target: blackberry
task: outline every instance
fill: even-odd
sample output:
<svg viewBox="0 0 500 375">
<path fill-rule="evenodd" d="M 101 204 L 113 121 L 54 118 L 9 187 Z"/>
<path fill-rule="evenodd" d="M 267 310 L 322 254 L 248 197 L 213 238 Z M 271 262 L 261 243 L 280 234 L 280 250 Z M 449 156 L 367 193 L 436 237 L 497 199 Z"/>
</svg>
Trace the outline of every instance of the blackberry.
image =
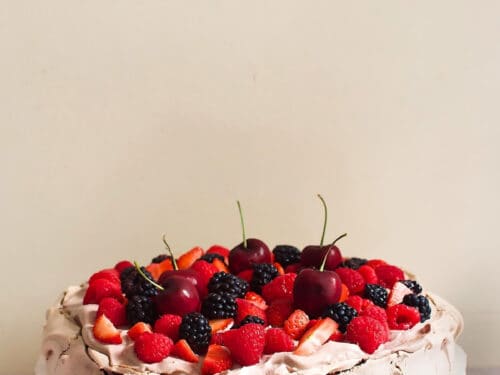
<svg viewBox="0 0 500 375">
<path fill-rule="evenodd" d="M 367 263 L 367 259 L 352 257 L 354 258 L 347 259 L 347 260 L 343 262 L 343 266 L 349 268 L 356 270 L 360 268 L 363 265 Z"/>
<path fill-rule="evenodd" d="M 265 324 L 264 320 L 256 316 L 251 315 L 247 315 L 239 324 L 238 326 L 234 326 L 233 328 L 238 328 L 246 324 L 255 323 L 263 325 L 265 325 Z"/>
<path fill-rule="evenodd" d="M 232 294 L 236 298 L 243 298 L 249 288 L 248 283 L 244 280 L 236 276 L 229 273 L 219 272 L 214 274 L 210 280 L 207 287 L 209 293 L 217 293 L 226 292 Z"/>
<path fill-rule="evenodd" d="M 132 266 L 125 269 L 120 275 L 121 287 L 124 294 L 129 298 L 135 295 L 150 296 L 148 297 L 155 296 L 158 292 L 157 288 L 141 276 L 135 267 Z M 141 271 L 151 280 L 153 280 L 153 278 L 149 272 L 143 267 L 141 267 Z"/>
<path fill-rule="evenodd" d="M 152 259 L 151 263 L 160 263 L 165 260 L 171 258 L 169 255 L 165 254 L 160 254 Z"/>
<path fill-rule="evenodd" d="M 127 321 L 131 326 L 138 322 L 143 322 L 151 324 L 154 324 L 157 318 L 157 313 L 153 302 L 151 298 L 146 296 L 140 295 L 136 295 L 129 298 L 126 307 L 126 313 Z"/>
<path fill-rule="evenodd" d="M 388 294 L 387 290 L 381 286 L 376 284 L 366 284 L 365 291 L 365 297 L 372 301 L 375 305 L 385 308 L 387 304 Z"/>
<path fill-rule="evenodd" d="M 194 312 L 184 315 L 179 330 L 179 338 L 187 341 L 192 349 L 199 354 L 205 354 L 211 339 L 211 328 L 206 317 L 199 313 Z"/>
<path fill-rule="evenodd" d="M 204 260 L 207 262 L 211 263 L 215 260 L 213 259 L 218 259 L 223 262 L 225 261 L 224 257 L 222 255 L 215 253 L 207 253 L 200 257 L 199 259 Z"/>
<path fill-rule="evenodd" d="M 429 319 L 431 314 L 431 309 L 428 298 L 422 295 L 408 294 L 403 298 L 403 302 L 405 305 L 418 308 L 420 314 L 421 322 L 423 322 Z"/>
<path fill-rule="evenodd" d="M 252 290 L 260 294 L 263 286 L 270 282 L 278 275 L 278 271 L 276 267 L 272 264 L 268 263 L 262 263 L 258 264 L 253 264 L 253 273 L 252 278 L 250 284 Z"/>
<path fill-rule="evenodd" d="M 201 311 L 203 315 L 209 319 L 216 319 L 231 318 L 236 316 L 237 305 L 236 303 L 235 298 L 232 294 L 225 292 L 220 293 L 212 293 L 208 294 L 206 298 L 202 301 Z"/>
<path fill-rule="evenodd" d="M 322 316 L 325 317 L 329 317 L 338 323 L 340 331 L 344 333 L 348 325 L 352 319 L 358 315 L 357 311 L 346 303 L 337 303 L 327 307 Z"/>
<path fill-rule="evenodd" d="M 403 280 L 401 282 L 416 294 L 420 294 L 422 292 L 422 288 L 419 283 L 413 280 Z"/>
<path fill-rule="evenodd" d="M 278 245 L 273 249 L 273 253 L 275 257 L 275 261 L 279 263 L 284 267 L 295 263 L 299 263 L 301 258 L 301 252 L 296 247 L 288 245 Z"/>
</svg>

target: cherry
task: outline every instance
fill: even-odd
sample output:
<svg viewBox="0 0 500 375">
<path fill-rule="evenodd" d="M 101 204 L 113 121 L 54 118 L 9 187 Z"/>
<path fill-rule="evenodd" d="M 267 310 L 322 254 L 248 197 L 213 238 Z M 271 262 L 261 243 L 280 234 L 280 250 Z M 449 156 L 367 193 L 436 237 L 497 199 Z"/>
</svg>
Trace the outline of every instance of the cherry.
<svg viewBox="0 0 500 375">
<path fill-rule="evenodd" d="M 253 264 L 262 263 L 271 263 L 271 253 L 267 245 L 262 241 L 258 239 L 252 238 L 247 239 L 246 236 L 242 210 L 240 202 L 237 201 L 242 229 L 243 241 L 232 249 L 229 254 L 229 267 L 232 274 L 237 274 L 244 270 L 252 268 Z"/>
<path fill-rule="evenodd" d="M 189 279 L 181 275 L 173 275 L 165 280 L 162 286 L 163 288 L 158 295 L 154 297 L 154 301 L 157 311 L 161 314 L 174 314 L 182 316 L 192 312 L 199 312 L 201 305 L 199 294 L 197 289 Z"/>
<path fill-rule="evenodd" d="M 304 248 L 301 255 L 301 264 L 305 267 L 309 267 L 318 268 L 322 262 L 326 252 L 329 251 L 326 262 L 325 269 L 329 270 L 333 270 L 339 266 L 342 262 L 342 255 L 339 248 L 334 245 L 329 245 L 323 246 L 328 217 L 327 206 L 322 196 L 318 194 L 318 196 L 322 203 L 324 208 L 324 221 L 322 235 L 320 245 L 309 245 Z"/>
<path fill-rule="evenodd" d="M 297 276 L 294 285 L 293 292 L 295 308 L 305 311 L 311 318 L 315 318 L 319 316 L 323 313 L 327 306 L 338 302 L 341 294 L 341 280 L 337 273 L 329 270 L 325 270 L 325 265 L 330 252 L 328 250 L 323 258 L 323 261 L 318 270 L 310 268 L 303 269 Z M 336 239 L 330 246 L 335 246 L 336 242 L 348 234 L 343 234 Z"/>
</svg>

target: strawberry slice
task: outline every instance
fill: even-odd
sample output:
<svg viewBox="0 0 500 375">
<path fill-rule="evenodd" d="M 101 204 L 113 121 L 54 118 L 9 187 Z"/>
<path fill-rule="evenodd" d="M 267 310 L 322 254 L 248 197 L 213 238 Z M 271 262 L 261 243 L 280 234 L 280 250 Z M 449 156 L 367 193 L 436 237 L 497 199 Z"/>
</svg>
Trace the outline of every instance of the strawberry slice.
<svg viewBox="0 0 500 375">
<path fill-rule="evenodd" d="M 237 276 L 242 279 L 248 282 L 249 283 L 251 282 L 253 275 L 253 271 L 252 269 L 248 269 L 238 273 L 238 275 Z"/>
<path fill-rule="evenodd" d="M 196 363 L 199 361 L 199 356 L 195 353 L 194 352 L 185 339 L 180 339 L 174 346 L 171 354 L 178 357 L 179 358 L 189 362 Z"/>
<path fill-rule="evenodd" d="M 285 320 L 284 325 L 284 331 L 294 339 L 299 339 L 305 331 L 309 323 L 309 318 L 307 314 L 303 311 L 299 309 L 297 309 Z"/>
<path fill-rule="evenodd" d="M 152 263 L 145 267 L 146 269 L 151 275 L 156 282 L 162 274 L 160 267 L 161 266 L 157 263 Z"/>
<path fill-rule="evenodd" d="M 201 371 L 202 375 L 213 375 L 222 372 L 231 368 L 232 366 L 232 361 L 230 353 L 228 349 L 221 345 L 213 344 L 208 346 L 208 350 L 202 365 Z"/>
<path fill-rule="evenodd" d="M 100 315 L 96 320 L 93 329 L 93 333 L 95 338 L 99 341 L 103 343 L 110 344 L 118 344 L 122 343 L 122 339 L 120 334 L 120 330 L 116 329 L 112 322 L 104 315 Z"/>
<path fill-rule="evenodd" d="M 338 324 L 330 318 L 326 317 L 318 321 L 317 323 L 304 333 L 297 347 L 294 352 L 294 354 L 305 356 L 313 353 L 319 349 L 338 329 Z"/>
<path fill-rule="evenodd" d="M 134 342 L 142 333 L 147 332 L 152 332 L 151 326 L 148 324 L 143 322 L 139 322 L 134 325 L 128 330 L 127 334 Z"/>
<path fill-rule="evenodd" d="M 267 321 L 266 314 L 265 310 L 260 308 L 252 302 L 245 299 L 236 298 L 236 302 L 238 307 L 237 310 L 237 314 L 235 320 L 238 325 L 246 316 L 250 315 L 255 316 L 261 318 L 265 322 Z"/>
<path fill-rule="evenodd" d="M 387 305 L 389 307 L 402 303 L 403 301 L 404 296 L 408 295 L 413 293 L 411 289 L 410 289 L 402 283 L 400 282 L 396 282 L 393 287 L 389 295 Z"/>
<path fill-rule="evenodd" d="M 283 275 L 285 274 L 285 270 L 284 269 L 281 265 L 280 263 L 276 262 L 273 263 L 273 264 L 276 268 L 278 271 L 278 275 Z"/>
<path fill-rule="evenodd" d="M 209 323 L 210 326 L 212 331 L 212 335 L 216 333 L 225 329 L 235 322 L 234 321 L 231 317 L 227 319 L 220 319 L 210 320 Z"/>
<path fill-rule="evenodd" d="M 212 245 L 207 251 L 208 255 L 209 254 L 213 253 L 218 254 L 224 257 L 226 263 L 228 263 L 228 258 L 230 251 L 229 249 L 219 245 Z"/>
<path fill-rule="evenodd" d="M 214 267 L 215 266 L 217 268 L 218 272 L 223 272 L 228 273 L 230 272 L 228 268 L 224 262 L 223 262 L 219 259 L 215 258 L 212 263 Z"/>
<path fill-rule="evenodd" d="M 268 306 L 265 300 L 258 294 L 254 292 L 250 291 L 245 294 L 244 298 L 249 301 L 253 303 L 258 307 L 264 310 L 268 308 Z"/>
<path fill-rule="evenodd" d="M 346 301 L 349 297 L 349 290 L 346 285 L 342 283 L 341 286 L 341 294 L 339 300 L 339 302 L 343 302 Z"/>
<path fill-rule="evenodd" d="M 191 267 L 195 261 L 199 259 L 204 253 L 203 249 L 202 248 L 197 246 L 193 248 L 179 257 L 178 261 L 177 259 L 177 264 L 179 269 L 187 269 Z"/>
</svg>

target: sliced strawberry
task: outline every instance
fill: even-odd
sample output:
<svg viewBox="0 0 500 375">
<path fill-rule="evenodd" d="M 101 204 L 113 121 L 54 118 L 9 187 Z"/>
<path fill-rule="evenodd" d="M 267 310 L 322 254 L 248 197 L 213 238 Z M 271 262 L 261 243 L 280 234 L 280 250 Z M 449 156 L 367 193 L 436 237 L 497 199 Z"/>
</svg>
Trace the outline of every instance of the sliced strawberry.
<svg viewBox="0 0 500 375">
<path fill-rule="evenodd" d="M 193 263 L 201 257 L 204 253 L 203 249 L 202 248 L 197 246 L 193 248 L 179 257 L 178 261 L 177 259 L 177 264 L 179 269 L 186 269 L 191 267 Z"/>
<path fill-rule="evenodd" d="M 146 269 L 151 275 L 156 282 L 162 274 L 160 266 L 158 263 L 152 263 L 145 267 Z"/>
<path fill-rule="evenodd" d="M 152 332 L 151 326 L 148 324 L 143 322 L 139 322 L 135 324 L 128 330 L 127 334 L 134 342 L 142 333 L 147 332 Z"/>
<path fill-rule="evenodd" d="M 342 283 L 341 286 L 341 294 L 339 300 L 339 302 L 343 302 L 346 301 L 349 297 L 349 290 L 346 285 Z"/>
<path fill-rule="evenodd" d="M 225 262 L 228 263 L 228 258 L 230 250 L 222 246 L 218 245 L 212 245 L 207 251 L 207 253 L 211 254 L 212 253 L 218 254 L 224 257 L 225 258 Z"/>
<path fill-rule="evenodd" d="M 201 370 L 202 375 L 213 375 L 222 372 L 231 368 L 233 363 L 229 349 L 221 345 L 213 344 L 208 346 L 208 350 L 203 362 Z"/>
<path fill-rule="evenodd" d="M 262 287 L 262 295 L 267 302 L 269 303 L 274 300 L 284 298 L 293 299 L 293 289 L 295 280 L 297 275 L 293 273 L 282 275 L 275 278 L 270 282 Z"/>
<path fill-rule="evenodd" d="M 268 306 L 265 300 L 258 294 L 254 292 L 250 291 L 245 294 L 245 299 L 253 303 L 260 308 L 264 310 L 268 308 Z"/>
<path fill-rule="evenodd" d="M 387 305 L 389 307 L 402 303 L 403 301 L 404 296 L 414 293 L 409 288 L 402 283 L 400 282 L 396 282 L 393 287 L 389 295 Z"/>
<path fill-rule="evenodd" d="M 219 259 L 215 258 L 212 263 L 216 268 L 217 268 L 218 272 L 223 272 L 228 273 L 230 272 L 226 264 Z"/>
<path fill-rule="evenodd" d="M 169 258 L 167 258 L 161 262 L 159 264 L 160 272 L 160 276 L 163 272 L 172 270 L 174 269 L 172 261 L 169 256 Z"/>
<path fill-rule="evenodd" d="M 276 262 L 273 263 L 273 264 L 276 268 L 278 271 L 278 275 L 284 275 L 285 273 L 284 269 L 283 268 L 280 263 Z"/>
<path fill-rule="evenodd" d="M 278 352 L 289 352 L 295 349 L 295 344 L 293 340 L 283 329 L 279 328 L 271 328 L 266 330 L 266 334 L 264 352 L 266 354 L 272 354 Z"/>
<path fill-rule="evenodd" d="M 267 320 L 269 324 L 275 327 L 282 327 L 285 321 L 290 315 L 293 311 L 292 302 L 290 299 L 285 298 L 283 299 L 276 299 L 271 303 L 266 311 Z"/>
<path fill-rule="evenodd" d="M 237 314 L 235 320 L 238 325 L 247 315 L 251 315 L 256 316 L 262 319 L 266 322 L 267 320 L 266 315 L 266 311 L 258 307 L 254 303 L 244 299 L 236 298 L 236 302 L 238 307 L 237 310 Z"/>
<path fill-rule="evenodd" d="M 284 331 L 294 339 L 299 339 L 305 331 L 309 323 L 309 318 L 307 314 L 303 311 L 299 309 L 297 309 L 288 317 L 284 323 Z"/>
<path fill-rule="evenodd" d="M 297 347 L 294 352 L 294 354 L 306 356 L 311 354 L 317 351 L 338 329 L 338 324 L 330 318 L 326 317 L 318 321 L 315 325 L 305 332 L 300 341 Z"/>
<path fill-rule="evenodd" d="M 234 320 L 231 318 L 227 318 L 229 319 L 219 319 L 211 320 L 210 319 L 209 324 L 212 330 L 212 334 L 214 334 L 225 329 L 231 325 L 234 324 Z"/>
<path fill-rule="evenodd" d="M 93 329 L 93 333 L 95 338 L 99 341 L 103 343 L 110 344 L 118 344 L 122 343 L 122 339 L 120 334 L 120 330 L 116 329 L 116 328 L 113 324 L 105 315 L 100 315 L 96 320 Z"/>
<path fill-rule="evenodd" d="M 172 350 L 171 354 L 179 358 L 189 362 L 196 363 L 199 361 L 199 356 L 194 352 L 185 339 L 180 339 L 174 346 Z"/>
</svg>

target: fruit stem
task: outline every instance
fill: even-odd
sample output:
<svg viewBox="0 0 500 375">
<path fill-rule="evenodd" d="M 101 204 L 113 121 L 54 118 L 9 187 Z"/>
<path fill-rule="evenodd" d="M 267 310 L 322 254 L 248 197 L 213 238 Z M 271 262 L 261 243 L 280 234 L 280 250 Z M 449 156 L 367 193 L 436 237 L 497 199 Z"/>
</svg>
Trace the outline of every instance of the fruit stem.
<svg viewBox="0 0 500 375">
<path fill-rule="evenodd" d="M 136 269 L 141 276 L 147 281 L 153 285 L 160 290 L 164 291 L 164 288 L 160 285 L 155 282 L 145 275 L 138 264 L 137 261 L 134 261 L 134 264 Z"/>
<path fill-rule="evenodd" d="M 324 240 L 327 224 L 328 215 L 327 206 L 325 201 L 323 197 L 319 194 L 317 194 L 318 197 L 321 201 L 324 208 L 324 220 L 322 234 L 320 244 L 320 246 L 323 246 Z"/>
<path fill-rule="evenodd" d="M 324 271 L 324 270 L 328 256 L 332 247 L 335 246 L 336 242 L 343 238 L 343 237 L 347 236 L 347 233 L 344 233 L 336 238 L 332 243 L 330 246 L 328 246 L 326 253 L 323 258 L 321 265 L 319 269 L 320 271 Z"/>
<path fill-rule="evenodd" d="M 177 263 L 172 251 L 166 240 L 166 235 L 164 234 L 163 233 L 162 240 L 166 247 L 170 255 L 172 262 L 174 270 L 176 270 L 177 272 L 178 268 Z"/>
<path fill-rule="evenodd" d="M 241 223 L 243 240 L 243 244 L 244 248 L 247 248 L 247 241 L 246 237 L 244 221 L 243 216 L 242 208 L 239 200 L 237 200 L 237 202 L 240 218 Z"/>
</svg>

